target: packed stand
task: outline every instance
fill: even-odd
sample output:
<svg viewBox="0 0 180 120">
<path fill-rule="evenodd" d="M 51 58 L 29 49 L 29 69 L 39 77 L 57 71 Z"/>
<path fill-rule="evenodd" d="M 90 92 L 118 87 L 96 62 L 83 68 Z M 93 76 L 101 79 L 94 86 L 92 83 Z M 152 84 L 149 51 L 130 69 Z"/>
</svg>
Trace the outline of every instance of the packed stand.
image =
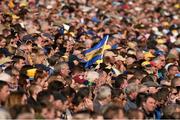
<svg viewBox="0 0 180 120">
<path fill-rule="evenodd" d="M 0 3 L 0 119 L 96 119 L 100 120 L 107 119 L 180 119 L 180 72 L 179 68 L 180 64 L 180 5 L 179 0 L 1 0 Z M 89 50 L 98 44 L 107 35 L 109 36 L 107 42 L 101 51 L 102 62 L 95 61 L 91 64 L 87 64 L 85 51 Z M 88 54 L 92 57 L 97 54 Z"/>
</svg>

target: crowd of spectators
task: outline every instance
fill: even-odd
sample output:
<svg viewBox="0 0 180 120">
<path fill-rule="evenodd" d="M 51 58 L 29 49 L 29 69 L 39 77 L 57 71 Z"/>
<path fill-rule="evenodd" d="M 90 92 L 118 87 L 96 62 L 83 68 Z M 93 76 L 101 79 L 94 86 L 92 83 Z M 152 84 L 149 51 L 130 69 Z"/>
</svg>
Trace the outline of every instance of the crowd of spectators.
<svg viewBox="0 0 180 120">
<path fill-rule="evenodd" d="M 179 0 L 0 0 L 0 119 L 83 119 L 95 119 L 99 120 L 108 119 L 180 119 L 180 54 L 180 4 Z M 106 47 L 103 53 L 103 62 L 94 64 L 87 67 L 84 66 L 86 58 L 84 51 L 88 50 L 98 43 L 105 35 L 109 35 Z"/>
</svg>

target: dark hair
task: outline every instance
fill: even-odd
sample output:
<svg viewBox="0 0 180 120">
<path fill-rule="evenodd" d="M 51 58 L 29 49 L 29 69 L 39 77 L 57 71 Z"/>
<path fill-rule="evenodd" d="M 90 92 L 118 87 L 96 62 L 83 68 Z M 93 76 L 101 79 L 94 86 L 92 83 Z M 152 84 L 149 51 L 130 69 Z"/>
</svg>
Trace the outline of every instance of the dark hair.
<svg viewBox="0 0 180 120">
<path fill-rule="evenodd" d="M 124 94 L 124 93 L 121 89 L 113 88 L 112 91 L 112 98 L 118 97 L 122 94 Z"/>
<path fill-rule="evenodd" d="M 19 62 L 20 59 L 24 60 L 26 59 L 22 56 L 21 56 L 16 55 L 12 57 L 12 59 L 15 63 Z"/>
<path fill-rule="evenodd" d="M 54 92 L 59 92 L 64 89 L 64 85 L 61 81 L 55 80 L 51 82 L 50 82 L 48 86 L 48 90 Z"/>
<path fill-rule="evenodd" d="M 160 102 L 162 100 L 166 101 L 170 91 L 169 90 L 167 87 L 164 87 L 159 90 L 158 91 L 156 94 L 156 99 Z"/>
<path fill-rule="evenodd" d="M 147 98 L 152 98 L 156 100 L 156 98 L 154 94 L 145 94 L 144 98 L 144 102 L 145 102 L 149 99 Z"/>
<path fill-rule="evenodd" d="M 168 70 L 168 71 L 174 67 L 177 67 L 179 69 L 177 65 L 173 64 L 171 65 L 169 65 Z"/>
<path fill-rule="evenodd" d="M 65 88 L 64 88 L 61 93 L 65 96 L 68 97 L 74 97 L 76 93 L 76 91 L 74 89 L 69 86 Z"/>
<path fill-rule="evenodd" d="M 60 58 L 56 55 L 55 55 L 51 56 L 51 57 L 47 59 L 50 66 L 54 66 L 58 60 Z"/>
<path fill-rule="evenodd" d="M 0 91 L 4 86 L 8 85 L 8 83 L 4 81 L 1 81 L 0 79 Z"/>
<path fill-rule="evenodd" d="M 50 91 L 46 90 L 39 92 L 37 96 L 37 102 L 41 104 L 49 104 L 49 99 L 51 95 L 52 95 Z"/>
<path fill-rule="evenodd" d="M 121 84 L 123 84 L 123 83 L 125 79 L 125 75 L 123 74 L 120 75 L 115 78 L 115 81 L 114 88 L 120 88 Z"/>
<path fill-rule="evenodd" d="M 138 93 L 137 97 L 136 98 L 136 103 L 137 107 L 141 107 L 143 102 L 144 102 L 144 99 L 146 95 L 146 93 Z"/>
<path fill-rule="evenodd" d="M 72 101 L 73 104 L 77 106 L 82 102 L 85 97 L 89 96 L 90 91 L 89 88 L 85 87 L 81 88 L 80 88 L 76 95 L 74 97 Z"/>
</svg>

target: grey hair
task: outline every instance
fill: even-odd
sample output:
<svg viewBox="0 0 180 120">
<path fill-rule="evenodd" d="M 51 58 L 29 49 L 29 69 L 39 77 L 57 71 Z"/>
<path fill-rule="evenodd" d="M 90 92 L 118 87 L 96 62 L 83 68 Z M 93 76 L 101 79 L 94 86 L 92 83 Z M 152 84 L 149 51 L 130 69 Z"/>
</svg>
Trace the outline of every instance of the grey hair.
<svg viewBox="0 0 180 120">
<path fill-rule="evenodd" d="M 102 100 L 107 98 L 107 97 L 111 95 L 111 88 L 107 86 L 102 86 L 98 89 L 96 97 L 98 100 Z"/>
<path fill-rule="evenodd" d="M 135 83 L 130 83 L 124 90 L 127 95 L 128 95 L 134 92 L 138 92 L 139 88 L 139 86 Z"/>
<path fill-rule="evenodd" d="M 99 73 L 95 71 L 92 70 L 87 72 L 87 77 L 85 78 L 89 81 L 94 82 L 95 79 L 99 79 Z"/>
<path fill-rule="evenodd" d="M 55 72 L 59 72 L 60 70 L 64 68 L 65 65 L 69 65 L 65 62 L 59 62 L 54 66 Z"/>
</svg>

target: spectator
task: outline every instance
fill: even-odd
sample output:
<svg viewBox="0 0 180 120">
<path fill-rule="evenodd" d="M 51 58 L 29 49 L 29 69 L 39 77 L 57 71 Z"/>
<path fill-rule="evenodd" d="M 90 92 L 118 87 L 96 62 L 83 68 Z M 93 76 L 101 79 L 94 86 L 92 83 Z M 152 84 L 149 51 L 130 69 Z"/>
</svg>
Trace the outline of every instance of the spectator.
<svg viewBox="0 0 180 120">
<path fill-rule="evenodd" d="M 125 92 L 127 96 L 127 101 L 124 107 L 125 110 L 127 111 L 131 109 L 136 109 L 137 107 L 136 103 L 135 102 L 138 92 L 138 88 L 137 84 L 133 83 L 129 84 L 125 90 Z"/>
<path fill-rule="evenodd" d="M 102 112 L 103 107 L 105 107 L 111 100 L 111 89 L 107 86 L 101 86 L 98 90 L 96 94 L 96 95 L 95 99 L 93 103 L 93 107 L 94 111 L 98 113 Z"/>
<path fill-rule="evenodd" d="M 7 96 L 8 97 L 10 93 L 8 84 L 6 82 L 2 81 L 0 81 L 0 93 L 1 97 L 0 102 L 1 104 L 0 105 L 3 106 L 5 101 L 7 100 Z"/>
<path fill-rule="evenodd" d="M 155 118 L 155 111 L 154 113 L 156 106 L 156 100 L 153 95 L 149 94 L 150 95 L 146 95 L 144 98 L 144 100 L 142 104 L 142 110 L 146 119 Z"/>
</svg>

